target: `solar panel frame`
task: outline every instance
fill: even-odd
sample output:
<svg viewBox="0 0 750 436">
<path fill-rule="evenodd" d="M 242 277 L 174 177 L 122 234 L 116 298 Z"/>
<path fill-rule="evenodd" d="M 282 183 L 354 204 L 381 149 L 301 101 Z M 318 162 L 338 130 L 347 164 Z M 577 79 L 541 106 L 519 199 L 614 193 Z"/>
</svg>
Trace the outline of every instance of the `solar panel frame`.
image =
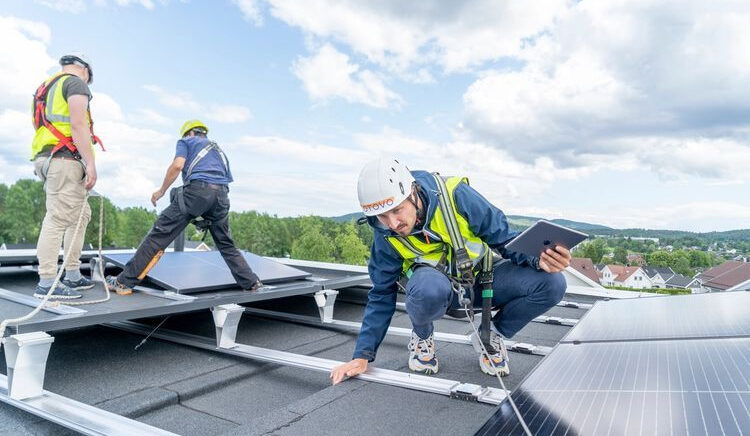
<svg viewBox="0 0 750 436">
<path fill-rule="evenodd" d="M 750 338 L 724 338 L 708 340 L 703 339 L 561 344 L 524 380 L 519 388 L 511 394 L 533 434 L 541 435 L 572 434 L 741 434 L 750 428 Z M 524 434 L 520 424 L 506 400 L 476 435 Z"/>
<path fill-rule="evenodd" d="M 149 280 L 162 287 L 182 294 L 227 289 L 238 289 L 236 282 L 223 259 L 218 251 L 191 251 L 189 252 L 166 252 L 147 275 Z M 293 267 L 275 262 L 245 251 L 241 251 L 250 266 L 265 284 L 270 284 L 305 279 L 312 274 Z M 127 262 L 133 257 L 133 253 L 104 255 L 106 260 L 120 267 L 124 267 Z"/>
<path fill-rule="evenodd" d="M 750 292 L 738 291 L 736 292 L 698 294 L 664 297 L 653 297 L 638 299 L 599 301 L 595 303 L 595 307 L 582 316 L 577 325 L 559 342 L 564 343 L 579 342 L 618 341 L 731 337 L 750 337 Z"/>
</svg>

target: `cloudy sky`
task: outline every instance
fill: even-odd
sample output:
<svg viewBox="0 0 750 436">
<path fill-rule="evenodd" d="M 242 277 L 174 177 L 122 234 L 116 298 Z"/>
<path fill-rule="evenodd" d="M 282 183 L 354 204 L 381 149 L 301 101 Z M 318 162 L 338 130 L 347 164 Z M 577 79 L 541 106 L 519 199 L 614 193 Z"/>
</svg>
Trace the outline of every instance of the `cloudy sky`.
<svg viewBox="0 0 750 436">
<path fill-rule="evenodd" d="M 97 154 L 101 191 L 120 206 L 147 205 L 173 155 L 179 125 L 187 118 L 203 118 L 230 157 L 235 178 L 231 195 L 234 210 L 257 210 L 287 216 L 314 214 L 330 216 L 357 211 L 356 177 L 364 162 L 379 155 L 397 156 L 411 168 L 468 176 L 476 188 L 507 213 L 587 221 L 613 226 L 709 231 L 750 227 L 750 2 L 685 0 L 511 1 L 289 0 L 178 1 L 174 0 L 4 0 L 0 22 L 0 182 L 8 184 L 31 175 L 29 99 L 37 84 L 57 69 L 57 58 L 68 50 L 82 50 L 92 58 L 95 72 L 93 111 L 97 132 L 109 150 Z"/>
</svg>

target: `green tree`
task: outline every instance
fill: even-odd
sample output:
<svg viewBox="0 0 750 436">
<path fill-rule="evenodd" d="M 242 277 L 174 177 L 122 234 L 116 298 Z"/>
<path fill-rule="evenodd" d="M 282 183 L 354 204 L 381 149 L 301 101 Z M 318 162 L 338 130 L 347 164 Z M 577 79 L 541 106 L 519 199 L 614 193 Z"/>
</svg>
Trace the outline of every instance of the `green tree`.
<svg viewBox="0 0 750 436">
<path fill-rule="evenodd" d="M 91 211 L 91 219 L 86 229 L 85 238 L 84 242 L 91 244 L 92 247 L 97 248 L 99 241 L 99 226 L 101 201 L 104 202 L 103 218 L 102 247 L 111 247 L 117 245 L 118 238 L 120 235 L 119 225 L 120 221 L 119 210 L 110 200 L 105 197 L 89 197 L 88 201 Z"/>
<path fill-rule="evenodd" d="M 116 239 L 116 245 L 123 247 L 137 247 L 151 228 L 156 219 L 156 213 L 141 207 L 130 207 L 124 209 L 118 213 L 119 217 L 119 229 Z M 98 205 L 93 208 L 94 212 L 98 212 Z"/>
<path fill-rule="evenodd" d="M 605 241 L 601 238 L 597 238 L 582 245 L 581 249 L 581 256 L 587 258 L 591 259 L 593 263 L 600 263 L 603 257 L 607 250 L 607 246 Z"/>
<path fill-rule="evenodd" d="M 341 233 L 335 239 L 335 243 L 337 254 L 337 261 L 348 264 L 361 265 L 365 265 L 369 253 L 368 249 L 361 240 L 357 233 L 356 224 L 352 223 L 347 223 L 344 227 Z"/>
<path fill-rule="evenodd" d="M 332 239 L 324 233 L 320 225 L 314 222 L 305 222 L 301 235 L 295 239 L 292 245 L 291 256 L 296 259 L 300 259 L 330 262 L 334 261 L 334 243 Z"/>
<path fill-rule="evenodd" d="M 38 237 L 46 210 L 45 205 L 45 199 L 42 182 L 30 179 L 20 179 L 8 189 L 5 199 L 3 227 L 6 233 L 7 242 L 14 243 L 31 243 L 36 242 Z"/>
<path fill-rule="evenodd" d="M 621 246 L 614 249 L 613 259 L 615 263 L 623 265 L 627 265 L 627 260 L 628 250 L 624 247 Z"/>
<path fill-rule="evenodd" d="M 671 263 L 672 257 L 668 251 L 659 250 L 651 253 L 647 256 L 648 265 L 658 267 L 669 267 Z"/>
</svg>

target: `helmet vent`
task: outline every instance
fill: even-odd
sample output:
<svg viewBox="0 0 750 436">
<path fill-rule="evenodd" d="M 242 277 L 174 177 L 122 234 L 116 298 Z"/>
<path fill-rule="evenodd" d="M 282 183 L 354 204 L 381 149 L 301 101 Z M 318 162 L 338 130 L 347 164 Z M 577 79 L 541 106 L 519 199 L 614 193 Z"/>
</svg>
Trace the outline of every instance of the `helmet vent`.
<svg viewBox="0 0 750 436">
<path fill-rule="evenodd" d="M 405 193 L 404 187 L 402 182 L 399 182 L 399 187 L 402 194 L 406 194 Z"/>
</svg>

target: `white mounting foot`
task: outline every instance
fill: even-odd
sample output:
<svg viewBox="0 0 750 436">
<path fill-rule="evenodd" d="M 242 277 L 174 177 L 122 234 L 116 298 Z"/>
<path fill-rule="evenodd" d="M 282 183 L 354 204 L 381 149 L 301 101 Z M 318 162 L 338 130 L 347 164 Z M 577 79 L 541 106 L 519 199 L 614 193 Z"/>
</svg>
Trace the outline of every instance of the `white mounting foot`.
<svg viewBox="0 0 750 436">
<path fill-rule="evenodd" d="M 4 339 L 5 353 L 8 376 L 8 394 L 11 399 L 21 400 L 39 396 L 43 394 L 43 386 L 47 360 L 49 351 L 54 338 L 43 332 L 31 332 L 33 333 L 16 334 Z"/>
<path fill-rule="evenodd" d="M 333 321 L 333 313 L 335 300 L 339 292 L 335 290 L 322 290 L 315 293 L 314 296 L 319 312 L 322 323 L 329 323 Z"/>
<path fill-rule="evenodd" d="M 238 326 L 241 316 L 245 308 L 236 304 L 227 304 L 211 308 L 216 330 L 217 348 L 232 348 L 236 346 L 235 340 Z"/>
</svg>

